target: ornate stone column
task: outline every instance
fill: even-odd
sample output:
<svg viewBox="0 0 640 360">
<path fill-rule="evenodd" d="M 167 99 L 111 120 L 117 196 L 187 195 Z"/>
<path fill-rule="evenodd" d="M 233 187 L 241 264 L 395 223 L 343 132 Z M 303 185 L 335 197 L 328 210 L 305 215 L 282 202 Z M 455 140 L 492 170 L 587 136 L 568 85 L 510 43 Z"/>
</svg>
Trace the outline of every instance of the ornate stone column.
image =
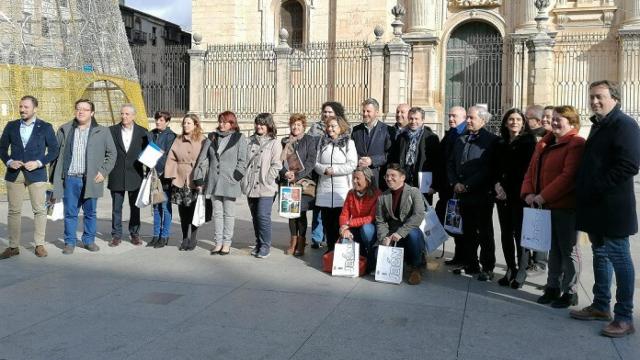
<svg viewBox="0 0 640 360">
<path fill-rule="evenodd" d="M 402 39 L 402 26 L 404 25 L 401 19 L 407 11 L 399 4 L 394 6 L 391 12 L 396 17 L 392 23 L 394 38 L 387 44 L 387 48 L 389 59 L 387 73 L 385 77 L 385 87 L 386 91 L 384 101 L 383 111 L 388 112 L 384 120 L 395 119 L 395 109 L 399 104 L 408 102 L 408 88 L 409 90 L 408 78 L 409 52 L 412 47 Z"/>
<path fill-rule="evenodd" d="M 385 57 L 384 53 L 385 49 L 385 45 L 382 39 L 384 32 L 383 26 L 377 25 L 374 30 L 374 33 L 376 37 L 376 41 L 369 46 L 371 53 L 371 74 L 376 74 L 370 78 L 370 96 L 375 99 L 382 101 L 384 98 L 384 77 L 379 74 L 385 74 Z"/>
<path fill-rule="evenodd" d="M 424 33 L 432 31 L 434 28 L 434 22 L 432 18 L 436 18 L 433 13 L 431 19 L 428 15 L 428 11 L 435 11 L 435 0 L 407 0 L 408 4 L 408 20 L 409 24 L 408 33 Z"/>
<path fill-rule="evenodd" d="M 204 117 L 204 63 L 206 52 L 201 45 L 202 39 L 202 35 L 198 33 L 194 33 L 192 37 L 193 39 L 193 47 L 187 51 L 190 57 L 189 95 L 189 112 L 197 114 L 202 120 Z"/>
<path fill-rule="evenodd" d="M 545 9 L 549 4 L 549 0 L 536 0 L 535 3 L 538 10 L 538 14 L 535 19 L 537 23 L 537 33 L 530 38 L 527 42 L 529 53 L 528 95 L 527 100 L 528 104 L 539 104 L 546 105 L 554 103 L 553 93 L 554 65 L 554 54 L 553 52 L 554 40 L 550 38 L 546 31 L 545 25 L 548 19 Z"/>
<path fill-rule="evenodd" d="M 626 0 L 626 4 L 625 21 L 623 24 L 623 28 L 626 30 L 636 30 L 640 31 L 640 0 Z"/>
<path fill-rule="evenodd" d="M 517 0 L 518 4 L 515 8 L 520 12 L 519 17 L 520 20 L 516 28 L 516 33 L 532 33 L 536 31 L 536 23 L 535 19 L 537 12 L 535 4 L 533 0 Z"/>
<path fill-rule="evenodd" d="M 289 57 L 292 53 L 293 49 L 289 46 L 287 41 L 289 37 L 288 31 L 286 29 L 282 28 L 279 33 L 279 43 L 274 49 L 276 57 L 276 74 L 275 107 L 274 120 L 278 126 L 279 125 L 286 124 L 290 113 L 290 80 Z"/>
</svg>

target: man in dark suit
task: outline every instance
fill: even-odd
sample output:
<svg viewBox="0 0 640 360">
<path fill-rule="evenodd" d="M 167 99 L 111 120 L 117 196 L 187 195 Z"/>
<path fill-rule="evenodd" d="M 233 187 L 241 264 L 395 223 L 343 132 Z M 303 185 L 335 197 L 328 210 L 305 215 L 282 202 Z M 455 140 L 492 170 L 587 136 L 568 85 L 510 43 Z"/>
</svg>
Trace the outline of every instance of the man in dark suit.
<svg viewBox="0 0 640 360">
<path fill-rule="evenodd" d="M 122 211 L 125 193 L 128 193 L 128 197 L 130 210 L 129 231 L 132 245 L 142 245 L 139 234 L 140 222 L 140 210 L 135 204 L 143 177 L 143 165 L 137 160 L 140 154 L 148 144 L 148 135 L 146 129 L 136 124 L 134 120 L 136 115 L 135 109 L 131 104 L 126 104 L 121 107 L 121 123 L 109 127 L 117 150 L 117 156 L 115 165 L 109 177 L 108 184 L 112 198 L 112 239 L 108 246 L 114 247 L 119 245 L 122 240 Z"/>
<path fill-rule="evenodd" d="M 39 257 L 47 257 L 47 252 L 44 246 L 47 217 L 46 210 L 46 191 L 48 187 L 48 180 L 45 166 L 58 157 L 58 145 L 52 125 L 36 117 L 38 102 L 34 96 L 24 96 L 20 101 L 19 107 L 20 119 L 8 122 L 0 139 L 0 157 L 7 167 L 5 178 L 6 182 L 8 202 L 8 215 L 9 247 L 0 255 L 0 259 L 5 259 L 19 254 L 19 247 L 21 235 L 21 213 L 23 201 L 24 187 L 28 189 L 32 208 L 34 215 L 34 228 L 35 254 Z"/>
<path fill-rule="evenodd" d="M 495 247 L 492 217 L 494 201 L 493 189 L 496 181 L 496 153 L 500 138 L 483 128 L 492 116 L 485 107 L 473 106 L 467 113 L 467 132 L 458 139 L 454 146 L 452 155 L 448 162 L 448 179 L 450 184 L 460 200 L 460 210 L 462 218 L 463 234 L 462 262 L 464 267 L 453 270 L 454 274 L 460 274 L 464 271 L 467 275 L 480 273 L 477 280 L 488 281 L 493 278 L 493 270 L 495 266 Z M 481 270 L 479 265 L 477 253 L 478 245 L 481 249 L 480 256 Z"/>
<path fill-rule="evenodd" d="M 379 173 L 382 166 L 386 165 L 387 161 L 387 154 L 391 146 L 391 139 L 389 130 L 389 126 L 378 120 L 379 112 L 379 104 L 377 100 L 370 98 L 362 102 L 362 123 L 354 126 L 351 137 L 354 141 L 358 155 L 358 166 L 369 167 L 372 171 L 374 178 L 374 182 L 377 186 L 381 186 Z"/>
</svg>

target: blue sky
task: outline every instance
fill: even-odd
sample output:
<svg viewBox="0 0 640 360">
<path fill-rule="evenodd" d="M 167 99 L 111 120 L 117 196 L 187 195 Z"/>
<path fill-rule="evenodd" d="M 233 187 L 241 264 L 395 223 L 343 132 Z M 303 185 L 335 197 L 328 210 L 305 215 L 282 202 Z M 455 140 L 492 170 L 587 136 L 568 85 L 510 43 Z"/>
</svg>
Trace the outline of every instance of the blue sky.
<svg viewBox="0 0 640 360">
<path fill-rule="evenodd" d="M 125 0 L 125 5 L 129 7 L 133 8 L 180 25 L 184 30 L 191 31 L 191 4 L 192 0 Z"/>
</svg>

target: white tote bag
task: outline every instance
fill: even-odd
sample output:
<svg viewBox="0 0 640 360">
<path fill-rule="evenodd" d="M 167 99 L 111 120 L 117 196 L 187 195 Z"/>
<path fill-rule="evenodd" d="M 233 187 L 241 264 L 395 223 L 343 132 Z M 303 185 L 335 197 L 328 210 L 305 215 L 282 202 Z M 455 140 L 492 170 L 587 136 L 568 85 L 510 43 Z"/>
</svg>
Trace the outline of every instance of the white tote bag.
<svg viewBox="0 0 640 360">
<path fill-rule="evenodd" d="M 403 267 L 404 249 L 401 247 L 379 245 L 378 249 L 375 276 L 375 281 L 396 284 L 401 284 L 403 273 Z"/>
<path fill-rule="evenodd" d="M 152 175 L 153 171 L 150 171 L 148 175 L 144 178 L 141 184 L 136 201 L 135 205 L 139 208 L 143 208 L 151 204 L 151 197 Z"/>
<path fill-rule="evenodd" d="M 206 221 L 206 211 L 205 200 L 204 195 L 200 194 L 197 197 L 194 213 L 192 221 L 192 225 L 198 227 L 205 223 Z"/>
<path fill-rule="evenodd" d="M 530 208 L 524 207 L 523 218 L 521 241 L 521 247 L 536 251 L 545 252 L 549 251 L 551 246 L 551 214 L 550 210 Z"/>
<path fill-rule="evenodd" d="M 427 253 L 431 253 L 443 244 L 449 237 L 439 219 L 433 207 L 427 205 L 424 218 L 420 226 L 420 228 L 424 235 L 425 247 Z"/>
<path fill-rule="evenodd" d="M 53 221 L 60 220 L 64 218 L 64 205 L 62 201 L 59 201 L 54 204 L 48 205 L 49 208 L 48 211 L 47 219 Z"/>
<path fill-rule="evenodd" d="M 335 245 L 332 269 L 332 276 L 355 277 L 359 277 L 359 243 L 352 241 L 348 241 L 343 243 L 336 243 Z"/>
<path fill-rule="evenodd" d="M 445 218 L 444 229 L 452 234 L 463 234 L 462 222 L 463 220 L 460 212 L 459 199 L 450 199 L 447 203 Z"/>
<path fill-rule="evenodd" d="M 281 186 L 279 192 L 279 202 L 278 206 L 279 214 L 281 217 L 289 219 L 299 218 L 301 215 L 302 186 Z"/>
</svg>

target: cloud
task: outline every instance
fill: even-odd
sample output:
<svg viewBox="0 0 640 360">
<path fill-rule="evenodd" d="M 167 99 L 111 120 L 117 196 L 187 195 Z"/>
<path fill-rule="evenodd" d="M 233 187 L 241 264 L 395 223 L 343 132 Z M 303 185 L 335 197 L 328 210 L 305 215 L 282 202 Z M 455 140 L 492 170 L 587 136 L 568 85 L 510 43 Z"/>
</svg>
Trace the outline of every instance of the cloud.
<svg viewBox="0 0 640 360">
<path fill-rule="evenodd" d="M 191 31 L 191 0 L 156 0 L 152 2 L 148 0 L 126 0 L 125 5 L 127 6 L 180 25 L 184 30 Z"/>
</svg>

